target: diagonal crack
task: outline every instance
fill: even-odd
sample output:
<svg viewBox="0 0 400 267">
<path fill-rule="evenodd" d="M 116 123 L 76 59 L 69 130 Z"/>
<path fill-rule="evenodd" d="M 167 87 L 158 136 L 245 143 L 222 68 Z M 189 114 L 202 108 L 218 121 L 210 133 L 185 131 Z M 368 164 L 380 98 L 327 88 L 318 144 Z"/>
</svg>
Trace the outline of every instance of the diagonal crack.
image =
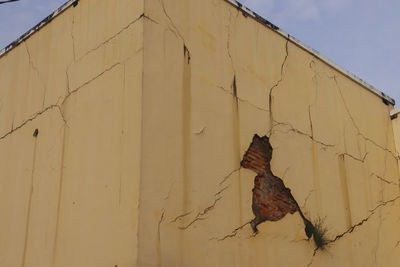
<svg viewBox="0 0 400 267">
<path fill-rule="evenodd" d="M 348 234 L 351 234 L 357 227 L 361 226 L 366 222 L 375 214 L 378 209 L 387 205 L 387 204 L 396 202 L 399 198 L 400 200 L 400 196 L 399 196 L 395 198 L 387 201 L 383 201 L 373 209 L 371 211 L 370 209 L 370 214 L 365 218 L 356 224 L 355 224 L 348 229 L 344 232 L 338 235 L 333 239 L 328 241 L 326 245 L 332 244 L 333 243 L 342 238 Z"/>
<path fill-rule="evenodd" d="M 227 239 L 235 237 L 238 233 L 239 231 L 243 229 L 246 225 L 250 224 L 251 221 L 249 221 L 244 224 L 234 229 L 231 233 L 220 238 L 214 237 L 209 239 L 210 241 L 213 240 L 219 241 L 223 241 Z"/>
<path fill-rule="evenodd" d="M 76 60 L 77 62 L 81 61 L 84 57 L 93 52 L 97 50 L 104 45 L 108 43 L 114 39 L 119 35 L 131 27 L 131 26 L 144 17 L 145 17 L 145 14 L 143 12 L 140 16 L 130 22 L 116 33 L 95 47 L 91 49 L 84 54 Z"/>
<path fill-rule="evenodd" d="M 374 176 L 385 183 L 390 184 L 388 185 L 392 185 L 399 186 L 399 183 L 392 182 L 379 175 L 378 175 L 375 173 L 371 173 L 371 176 Z"/>
<path fill-rule="evenodd" d="M 191 226 L 196 222 L 201 220 L 205 220 L 204 216 L 210 211 L 213 210 L 218 202 L 219 201 L 222 199 L 222 196 L 218 196 L 211 205 L 207 207 L 202 211 L 198 213 L 194 219 L 188 224 L 186 226 L 178 227 L 181 230 L 185 230 L 189 228 Z"/>
<path fill-rule="evenodd" d="M 163 11 L 165 15 L 169 21 L 169 25 L 172 27 L 168 27 L 177 37 L 181 39 L 185 47 L 187 47 L 186 42 L 182 35 L 175 24 L 172 19 L 169 15 L 167 11 L 163 0 L 159 0 L 160 5 L 161 4 Z"/>
<path fill-rule="evenodd" d="M 309 263 L 307 266 L 308 267 L 309 267 L 313 264 L 314 260 L 315 255 L 316 256 L 318 249 L 319 248 L 315 248 L 313 254 Z"/>
<path fill-rule="evenodd" d="M 347 113 L 349 117 L 352 122 L 353 126 L 355 127 L 357 131 L 357 135 L 362 137 L 365 141 L 370 143 L 383 150 L 389 153 L 397 160 L 398 160 L 398 158 L 394 152 L 389 149 L 382 146 L 378 144 L 373 140 L 369 138 L 363 134 L 358 126 L 355 121 L 354 117 L 353 117 L 347 104 L 343 95 L 342 90 L 337 79 L 337 76 L 335 75 L 331 76 L 328 76 L 328 78 L 333 79 L 335 83 L 343 104 Z"/>
<path fill-rule="evenodd" d="M 256 105 L 251 102 L 250 101 L 237 96 L 232 91 L 228 90 L 225 88 L 221 86 L 218 86 L 216 87 L 222 90 L 228 94 L 229 94 L 233 97 L 237 99 L 238 99 L 238 101 L 242 102 L 251 106 L 261 111 L 268 112 L 269 112 L 269 110 L 262 107 Z"/>
<path fill-rule="evenodd" d="M 174 223 L 183 218 L 191 214 L 193 211 L 188 211 L 190 212 L 187 212 L 183 214 L 178 216 L 174 219 L 169 222 L 170 223 Z"/>
<path fill-rule="evenodd" d="M 51 105 L 45 108 L 45 109 L 34 114 L 28 119 L 26 120 L 16 127 L 12 129 L 8 132 L 1 136 L 0 135 L 0 140 L 2 140 L 6 138 L 10 135 L 16 131 L 20 129 L 30 122 L 31 122 L 37 118 L 38 117 L 45 113 L 49 110 L 51 110 L 55 108 L 59 110 L 60 114 L 60 115 L 64 121 L 65 121 L 64 117 L 59 106 L 60 105 Z"/>
<path fill-rule="evenodd" d="M 291 132 L 293 132 L 303 136 L 307 137 L 313 141 L 314 142 L 323 146 L 331 148 L 337 146 L 333 144 L 328 144 L 314 138 L 312 134 L 311 135 L 295 128 L 289 123 L 285 122 L 281 122 L 274 120 L 273 122 L 274 124 L 270 132 L 270 134 L 273 132 L 275 127 L 278 126 L 284 126 L 289 127 L 289 130 L 284 133 Z M 274 130 L 277 131 L 279 130 Z"/>
<path fill-rule="evenodd" d="M 223 193 L 229 188 L 229 185 L 226 186 L 218 190 L 219 191 L 214 194 L 214 202 L 199 212 L 197 214 L 189 223 L 184 226 L 177 227 L 181 230 L 185 230 L 192 226 L 195 222 L 207 219 L 205 216 L 211 211 L 214 209 L 217 204 L 222 198 Z M 220 184 L 219 182 L 219 187 L 220 187 L 235 173 L 241 169 L 241 167 L 239 167 L 239 168 L 232 171 L 222 178 Z M 193 211 L 190 211 L 178 216 L 174 219 L 169 222 L 170 223 L 175 223 L 177 222 L 183 218 L 193 213 Z"/>
<path fill-rule="evenodd" d="M 393 203 L 400 199 L 400 196 L 399 196 L 395 198 L 387 201 L 383 201 L 374 208 L 375 209 L 370 210 L 370 214 L 359 222 L 355 224 L 349 228 L 344 232 L 338 235 L 333 239 L 327 241 L 324 246 L 330 245 L 332 244 L 351 233 L 359 227 L 363 225 L 365 223 L 381 208 L 391 203 Z M 312 266 L 313 260 L 313 259 L 317 253 L 321 249 L 317 247 L 314 251 L 313 257 L 308 265 L 308 267 Z"/>
<path fill-rule="evenodd" d="M 87 85 L 95 80 L 104 74 L 110 71 L 119 65 L 124 65 L 124 62 L 120 63 L 121 62 L 118 62 L 105 70 L 91 79 L 87 81 L 70 92 L 63 99 L 60 104 L 56 103 L 49 106 L 39 111 L 34 114 L 28 119 L 24 121 L 19 125 L 8 132 L 1 136 L 0 135 L 0 140 L 4 139 L 11 134 L 16 131 L 20 129 L 28 123 L 32 121 L 47 111 L 55 108 L 59 110 L 61 116 L 64 122 L 67 123 L 67 121 L 64 115 L 63 114 L 61 107 L 71 95 L 76 93 L 83 87 Z"/>
</svg>

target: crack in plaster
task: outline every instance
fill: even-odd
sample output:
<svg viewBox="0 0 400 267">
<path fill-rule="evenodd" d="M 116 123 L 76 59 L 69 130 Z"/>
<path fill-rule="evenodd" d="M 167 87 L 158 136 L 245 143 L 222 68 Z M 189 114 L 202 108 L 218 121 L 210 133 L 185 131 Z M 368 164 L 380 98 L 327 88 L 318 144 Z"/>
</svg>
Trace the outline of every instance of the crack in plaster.
<svg viewBox="0 0 400 267">
<path fill-rule="evenodd" d="M 71 33 L 70 33 L 72 41 L 73 58 L 74 62 L 76 60 L 76 56 L 75 43 L 74 32 L 75 16 L 73 13 L 72 18 Z"/>
<path fill-rule="evenodd" d="M 350 227 L 349 229 L 342 233 L 338 235 L 333 239 L 328 241 L 327 245 L 328 244 L 331 244 L 344 237 L 345 235 L 350 234 L 358 227 L 362 225 L 370 219 L 375 213 L 380 208 L 385 206 L 388 204 L 396 202 L 399 198 L 400 200 L 400 196 L 399 196 L 395 198 L 387 201 L 383 201 L 372 210 L 370 210 L 370 214 L 359 222 Z"/>
<path fill-rule="evenodd" d="M 193 211 L 190 211 L 188 212 L 178 216 L 174 219 L 169 222 L 170 223 L 174 223 L 191 214 Z"/>
<path fill-rule="evenodd" d="M 233 97 L 239 100 L 239 101 L 249 105 L 257 109 L 265 112 L 269 112 L 269 110 L 258 106 L 254 104 L 248 100 L 241 98 L 234 94 L 232 91 L 228 90 L 222 86 L 218 86 L 216 87 L 222 90 Z"/>
<path fill-rule="evenodd" d="M 381 203 L 374 208 L 375 209 L 370 210 L 370 214 L 359 222 L 353 225 L 344 232 L 338 235 L 333 239 L 327 241 L 325 245 L 329 245 L 333 244 L 337 241 L 349 234 L 350 234 L 357 228 L 361 226 L 365 223 L 381 208 L 391 203 L 393 203 L 400 199 L 400 196 L 399 196 L 395 198 L 387 201 L 381 201 Z M 312 265 L 314 257 L 316 256 L 317 252 L 322 249 L 317 247 L 314 251 L 313 257 L 308 265 L 308 267 Z"/>
<path fill-rule="evenodd" d="M 306 206 L 308 201 L 311 196 L 316 190 L 314 189 L 312 189 L 308 194 L 305 199 L 304 202 L 304 203 L 301 208 L 304 209 Z"/>
<path fill-rule="evenodd" d="M 164 220 L 165 216 L 165 210 L 163 210 L 160 218 L 158 223 L 157 232 L 157 241 L 158 241 L 156 245 L 157 245 L 157 256 L 158 266 L 160 266 L 162 265 L 162 261 L 161 244 L 161 225 Z"/>
<path fill-rule="evenodd" d="M 242 167 L 240 167 L 232 171 L 224 177 L 223 177 L 221 182 L 219 183 L 219 187 L 220 186 L 226 182 L 233 174 L 241 170 Z"/>
<path fill-rule="evenodd" d="M 160 24 L 160 23 L 152 18 L 151 18 L 147 15 L 143 14 L 143 17 L 147 19 L 156 24 Z"/>
<path fill-rule="evenodd" d="M 379 223 L 377 233 L 377 242 L 374 251 L 374 260 L 376 267 L 377 265 L 377 252 L 379 248 L 380 242 L 380 233 L 382 226 L 383 223 L 382 218 L 382 210 L 379 210 Z M 384 162 L 383 179 L 386 180 L 385 178 L 387 170 L 387 153 L 385 153 L 384 160 Z M 384 197 L 384 192 L 385 188 L 382 184 L 381 187 L 381 201 L 383 201 Z M 387 150 L 388 142 L 388 134 L 386 134 L 386 148 Z M 388 124 L 392 123 L 391 122 L 389 119 Z"/>
<path fill-rule="evenodd" d="M 32 202 L 34 190 L 34 185 L 35 181 L 34 177 L 35 173 L 36 158 L 37 148 L 37 133 L 36 135 L 34 134 L 35 140 L 34 138 L 33 156 L 32 169 L 31 173 L 30 186 L 29 196 L 28 201 L 27 214 L 25 226 L 25 231 L 24 242 L 22 260 L 22 267 L 26 266 L 26 257 L 27 251 L 30 232 L 30 225 L 32 206 Z M 35 134 L 37 130 L 36 128 L 35 132 Z"/>
<path fill-rule="evenodd" d="M 285 48 L 286 54 L 282 63 L 281 67 L 280 76 L 281 76 L 279 80 L 270 88 L 269 93 L 269 103 L 270 115 L 270 119 L 271 125 L 273 122 L 273 107 L 272 109 L 273 98 L 272 94 L 275 88 L 277 88 L 282 81 L 283 81 L 284 75 L 284 68 L 286 64 L 289 54 L 288 48 L 289 38 L 287 38 Z M 271 129 L 273 128 L 272 126 Z"/>
<path fill-rule="evenodd" d="M 367 152 L 366 152 L 363 157 L 364 158 L 358 158 L 348 153 L 338 153 L 337 156 L 346 156 L 352 159 L 360 162 L 365 163 L 365 161 L 369 153 Z"/>
<path fill-rule="evenodd" d="M 313 125 L 311 108 L 317 103 L 318 97 L 319 86 L 318 79 L 318 73 L 316 69 L 315 68 L 316 63 L 315 63 L 314 59 L 312 59 L 309 64 L 309 68 L 313 71 L 314 75 L 312 78 L 315 84 L 315 91 L 314 102 L 308 106 L 308 111 L 310 127 L 311 136 L 314 138 L 314 130 Z"/>
<path fill-rule="evenodd" d="M 194 219 L 184 226 L 179 226 L 178 229 L 183 230 L 185 230 L 191 227 L 195 222 L 207 219 L 207 218 L 203 217 L 206 216 L 210 211 L 214 209 L 217 203 L 222 199 L 222 195 L 229 187 L 229 185 L 227 185 L 214 194 L 214 202 L 201 211 L 197 213 L 197 214 Z M 241 167 L 232 171 L 222 178 L 222 180 L 219 184 L 219 188 L 220 187 L 235 173 L 241 169 Z M 176 218 L 170 221 L 169 223 L 175 223 L 193 213 L 193 210 L 192 210 L 176 217 Z"/>
<path fill-rule="evenodd" d="M 236 236 L 240 230 L 241 230 L 247 225 L 251 223 L 251 221 L 249 221 L 244 224 L 234 229 L 231 233 L 220 238 L 216 237 L 210 238 L 209 241 L 215 240 L 218 241 L 223 241 L 229 238 L 231 238 L 236 237 Z"/>
<path fill-rule="evenodd" d="M 315 248 L 313 254 L 309 263 L 308 263 L 307 267 L 310 267 L 313 263 L 315 255 L 317 254 L 318 248 Z"/>
<path fill-rule="evenodd" d="M 49 106 L 40 111 L 39 111 L 34 114 L 29 118 L 13 129 L 1 136 L 0 135 L 0 140 L 3 140 L 14 132 L 20 129 L 28 123 L 34 120 L 38 117 L 45 113 L 47 111 L 56 108 L 59 112 L 61 117 L 66 124 L 68 122 L 63 114 L 61 107 L 71 95 L 76 93 L 83 87 L 89 84 L 107 72 L 111 71 L 113 69 L 117 66 L 120 65 L 124 65 L 124 60 L 121 64 L 121 62 L 116 63 L 113 65 L 106 69 L 102 72 L 89 80 L 85 82 L 81 85 L 67 94 L 61 102 L 60 104 L 56 103 Z M 129 61 L 129 58 L 125 59 Z"/>
<path fill-rule="evenodd" d="M 355 127 L 357 131 L 357 135 L 362 137 L 365 141 L 370 143 L 383 150 L 389 153 L 397 160 L 398 160 L 398 157 L 396 157 L 395 153 L 386 147 L 386 148 L 378 144 L 373 140 L 364 135 L 360 130 L 358 126 L 355 121 L 354 117 L 353 117 L 345 100 L 343 95 L 342 90 L 337 79 L 337 76 L 335 75 L 331 76 L 328 76 L 328 78 L 332 79 L 335 81 L 336 87 L 338 91 L 341 98 L 342 102 L 349 117 L 352 122 L 353 126 Z"/>
<path fill-rule="evenodd" d="M 399 186 L 399 183 L 392 182 L 379 175 L 375 173 L 371 173 L 370 176 L 374 176 L 385 183 L 390 184 L 388 185 L 392 185 Z"/>
<path fill-rule="evenodd" d="M 36 73 L 36 74 L 42 85 L 43 89 L 43 93 L 42 108 L 43 110 L 44 106 L 46 97 L 47 87 L 44 81 L 43 81 L 38 69 L 33 62 L 30 51 L 28 47 L 28 45 L 26 41 L 24 41 L 25 46 L 26 50 L 28 56 L 29 64 Z"/>
<path fill-rule="evenodd" d="M 215 198 L 214 202 L 210 206 L 206 207 L 203 211 L 199 212 L 193 220 L 188 224 L 186 226 L 178 227 L 181 230 L 185 230 L 189 228 L 191 226 L 196 222 L 202 220 L 206 220 L 207 218 L 202 217 L 204 216 L 210 211 L 214 209 L 216 205 L 222 198 L 222 196 L 218 196 L 220 197 Z M 227 189 L 226 187 L 225 190 Z"/>
<path fill-rule="evenodd" d="M 328 144 L 314 138 L 313 135 L 311 135 L 295 128 L 289 123 L 285 122 L 280 122 L 276 120 L 273 121 L 274 124 L 272 128 L 269 133 L 269 135 L 272 135 L 274 131 L 286 133 L 291 132 L 297 133 L 297 134 L 305 136 L 312 140 L 314 142 L 328 148 L 336 147 L 336 144 Z M 275 127 L 281 125 L 289 127 L 289 129 L 288 131 L 284 131 L 274 130 Z"/>
<path fill-rule="evenodd" d="M 225 26 L 227 29 L 228 34 L 227 39 L 227 45 L 226 43 L 228 57 L 229 57 L 231 64 L 232 71 L 235 77 L 236 77 L 236 72 L 233 60 L 230 49 L 231 32 L 232 18 L 232 13 L 230 9 L 229 12 L 229 21 L 228 25 L 225 25 Z M 236 19 L 237 19 L 239 12 L 239 10 L 237 10 L 237 12 Z"/>
<path fill-rule="evenodd" d="M 94 48 L 91 49 L 84 54 L 79 58 L 75 61 L 78 62 L 80 61 L 89 54 L 97 50 L 114 39 L 119 35 L 131 27 L 131 26 L 144 17 L 145 17 L 145 14 L 143 12 L 139 17 L 135 19 L 130 22 L 116 33 L 104 41 Z"/>
<path fill-rule="evenodd" d="M 64 117 L 62 113 L 61 114 L 61 110 L 57 104 L 53 105 L 51 105 L 40 111 L 32 115 L 31 118 L 30 118 L 26 120 L 16 127 L 8 132 L 1 136 L 0 135 L 0 140 L 2 140 L 6 138 L 13 133 L 18 130 L 25 126 L 28 123 L 34 120 L 38 117 L 45 113 L 47 111 L 56 108 L 60 111 L 60 115 L 64 121 Z"/>
<path fill-rule="evenodd" d="M 163 0 L 159 0 L 160 5 L 161 4 L 163 11 L 165 15 L 169 21 L 168 29 L 175 34 L 175 36 L 181 39 L 185 47 L 187 47 L 186 42 L 182 35 L 179 31 L 175 24 L 174 23 L 172 19 L 169 15 L 166 10 L 165 5 Z M 171 25 L 172 27 L 172 28 L 170 27 Z"/>
</svg>

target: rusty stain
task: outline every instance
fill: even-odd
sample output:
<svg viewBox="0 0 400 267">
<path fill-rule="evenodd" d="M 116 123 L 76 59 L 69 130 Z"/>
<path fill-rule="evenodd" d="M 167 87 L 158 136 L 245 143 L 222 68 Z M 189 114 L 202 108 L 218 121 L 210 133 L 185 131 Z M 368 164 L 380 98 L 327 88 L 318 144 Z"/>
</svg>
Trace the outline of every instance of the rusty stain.
<svg viewBox="0 0 400 267">
<path fill-rule="evenodd" d="M 272 173 L 270 164 L 272 157 L 272 147 L 267 136 L 261 137 L 256 134 L 249 148 L 245 154 L 241 163 L 243 167 L 251 170 L 257 173 L 257 175 L 254 182 L 252 208 L 255 217 L 250 223 L 253 230 L 256 234 L 258 232 L 257 225 L 266 221 L 279 221 L 288 213 L 293 214 L 298 210 L 305 224 L 305 232 L 309 239 L 312 236 L 313 226 L 309 220 L 305 218 L 298 204 L 292 195 L 290 189 L 285 186 L 283 180 Z"/>
</svg>

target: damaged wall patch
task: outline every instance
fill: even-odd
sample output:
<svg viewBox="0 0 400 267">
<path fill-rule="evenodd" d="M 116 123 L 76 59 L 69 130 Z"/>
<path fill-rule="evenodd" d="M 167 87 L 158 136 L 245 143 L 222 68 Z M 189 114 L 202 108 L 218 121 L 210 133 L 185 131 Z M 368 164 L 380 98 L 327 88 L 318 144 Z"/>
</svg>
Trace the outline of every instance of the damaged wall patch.
<svg viewBox="0 0 400 267">
<path fill-rule="evenodd" d="M 305 232 L 308 238 L 317 235 L 316 230 L 312 223 L 304 216 L 297 202 L 292 195 L 290 189 L 285 186 L 283 180 L 272 173 L 270 164 L 272 157 L 272 153 L 273 149 L 267 136 L 261 137 L 256 134 L 253 138 L 252 142 L 245 154 L 241 163 L 243 167 L 251 170 L 257 173 L 254 183 L 252 203 L 252 209 L 255 217 L 251 222 L 251 226 L 254 232 L 258 232 L 257 226 L 266 221 L 279 221 L 288 213 L 294 214 L 297 210 L 305 223 Z"/>
</svg>

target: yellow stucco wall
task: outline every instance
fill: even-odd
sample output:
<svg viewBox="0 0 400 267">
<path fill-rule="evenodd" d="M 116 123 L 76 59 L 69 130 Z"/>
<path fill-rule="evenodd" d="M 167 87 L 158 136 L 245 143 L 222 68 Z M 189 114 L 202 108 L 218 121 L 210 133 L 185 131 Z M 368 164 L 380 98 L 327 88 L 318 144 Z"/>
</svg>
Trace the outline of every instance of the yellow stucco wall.
<svg viewBox="0 0 400 267">
<path fill-rule="evenodd" d="M 139 266 L 398 266 L 400 261 L 399 194 L 397 157 L 389 111 L 394 107 L 385 105 L 380 98 L 277 33 L 251 18 L 225 1 L 217 0 L 198 1 L 194 0 L 147 0 L 145 4 L 145 14 L 153 20 L 144 21 L 144 56 L 142 166 L 139 227 Z M 298 213 L 287 215 L 281 221 L 259 224 L 259 234 L 254 237 L 248 222 L 254 218 L 251 207 L 254 172 L 240 167 L 240 162 L 254 135 L 269 135 L 273 149 L 272 168 L 275 175 L 282 178 L 307 216 L 314 221 L 321 217 L 328 229 L 327 238 L 333 241 L 323 250 L 315 251 L 314 242 L 306 240 L 303 223 Z"/>
<path fill-rule="evenodd" d="M 0 177 L 0 266 L 130 267 L 137 266 L 397 266 L 400 261 L 400 200 L 397 152 L 389 111 L 394 107 L 383 103 L 382 99 L 316 57 L 222 0 L 121 0 L 115 1 L 81 0 L 0 59 L 0 161 L 2 173 Z M 273 151 L 271 166 L 273 173 L 284 181 L 306 216 L 314 222 L 321 217 L 328 230 L 326 248 L 316 250 L 313 240 L 306 240 L 303 222 L 297 211 L 276 222 L 266 221 L 258 226 L 259 233 L 255 236 L 248 222 L 254 218 L 252 210 L 252 191 L 255 173 L 239 165 L 255 134 L 269 136 Z"/>
<path fill-rule="evenodd" d="M 2 173 L 0 179 L 0 266 L 48 267 L 53 266 L 134 266 L 137 258 L 138 189 L 140 168 L 141 104 L 143 52 L 143 3 L 139 1 L 80 1 L 75 8 L 71 7 L 40 30 L 0 59 L 0 153 Z M 38 129 L 37 138 L 32 135 Z"/>
</svg>

